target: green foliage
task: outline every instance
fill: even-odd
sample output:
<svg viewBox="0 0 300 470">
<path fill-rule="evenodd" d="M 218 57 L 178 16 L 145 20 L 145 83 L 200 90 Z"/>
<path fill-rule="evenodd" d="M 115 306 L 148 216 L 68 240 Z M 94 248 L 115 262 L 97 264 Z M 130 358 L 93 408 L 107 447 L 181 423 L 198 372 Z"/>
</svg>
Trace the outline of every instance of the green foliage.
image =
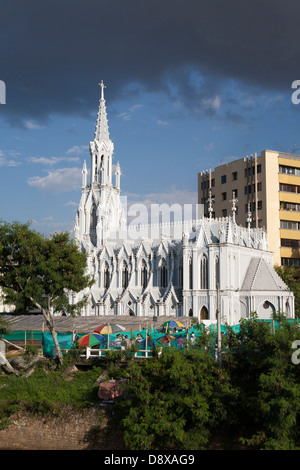
<svg viewBox="0 0 300 470">
<path fill-rule="evenodd" d="M 126 399 L 119 400 L 116 409 L 117 417 L 123 424 L 125 441 L 132 450 L 192 450 L 205 448 L 215 432 L 223 429 L 225 434 L 229 435 L 233 432 L 240 437 L 243 444 L 262 449 L 300 449 L 299 419 L 300 415 L 300 365 L 293 363 L 291 359 L 294 351 L 291 346 L 295 340 L 300 340 L 300 330 L 297 322 L 287 321 L 283 315 L 277 315 L 274 319 L 279 326 L 274 331 L 272 322 L 259 321 L 254 313 L 252 319 L 240 322 L 239 333 L 235 333 L 229 326 L 222 340 L 222 364 L 220 369 L 214 359 L 215 335 L 203 329 L 197 349 L 181 351 L 166 347 L 160 355 L 139 364 L 135 361 L 128 365 L 126 372 L 129 380 L 126 389 Z"/>
<path fill-rule="evenodd" d="M 287 321 L 281 314 L 273 319 L 280 324 L 274 333 L 272 323 L 262 322 L 255 319 L 241 322 L 239 334 L 227 336 L 224 343 L 229 346 L 222 362 L 230 377 L 232 382 L 239 390 L 239 407 L 236 413 L 236 421 L 246 423 L 248 429 L 256 429 L 255 433 L 249 438 L 242 439 L 243 443 L 266 449 L 296 449 L 299 441 L 299 434 L 298 425 L 300 414 L 300 367 L 291 360 L 293 352 L 292 345 L 294 340 L 300 340 L 300 330 L 297 323 Z"/>
<path fill-rule="evenodd" d="M 274 266 L 275 270 L 277 273 L 283 280 L 289 288 L 294 294 L 295 312 L 296 316 L 300 318 L 300 287 L 299 272 L 299 268 L 297 271 L 294 267 L 282 266 Z"/>
<path fill-rule="evenodd" d="M 169 347 L 165 349 L 159 357 L 142 362 L 144 363 L 131 362 L 128 366 L 127 371 L 129 379 L 126 389 L 126 400 L 120 400 L 117 407 L 117 411 L 122 419 L 125 440 L 128 446 L 134 450 L 157 449 L 183 449 L 190 450 L 204 448 L 213 429 L 228 418 L 227 408 L 223 403 L 232 404 L 235 400 L 235 392 L 230 385 L 226 373 L 219 370 L 215 362 L 211 357 L 194 351 L 192 355 Z"/>
<path fill-rule="evenodd" d="M 215 335 L 203 329 L 197 347 L 180 350 L 168 346 L 152 358 L 140 360 L 126 356 L 126 352 L 114 351 L 101 363 L 108 371 L 108 376 L 117 379 L 126 378 L 125 394 L 118 399 L 111 411 L 111 427 L 122 426 L 126 445 L 133 450 L 190 450 L 205 449 L 220 431 L 235 443 L 240 436 L 243 445 L 268 450 L 294 450 L 300 448 L 300 342 L 300 330 L 298 322 L 289 321 L 282 315 L 275 315 L 276 331 L 272 322 L 259 321 L 254 314 L 251 320 L 241 320 L 238 334 L 228 326 L 222 340 L 222 361 L 220 365 L 215 361 Z M 12 411 L 22 406 L 34 412 L 57 413 L 62 406 L 69 404 L 74 406 L 85 407 L 98 403 L 98 387 L 93 385 L 103 369 L 96 366 L 85 372 L 79 370 L 70 382 L 65 373 L 66 366 L 74 361 L 76 357 L 66 355 L 66 363 L 50 372 L 38 368 L 30 377 L 0 376 L 0 427 L 6 424 Z"/>
<path fill-rule="evenodd" d="M 10 330 L 9 331 L 9 326 L 8 322 L 7 322 L 2 314 L 0 314 L 0 335 L 3 334 L 9 334 Z"/>
<path fill-rule="evenodd" d="M 0 230 L 0 285 L 3 289 L 6 296 L 6 303 L 11 303 L 16 305 L 17 310 L 26 310 L 35 308 L 39 306 L 49 311 L 49 304 L 56 311 L 74 313 L 77 308 L 69 305 L 68 294 L 71 291 L 79 292 L 91 283 L 85 273 L 86 265 L 86 255 L 80 251 L 67 232 L 57 233 L 47 238 L 29 228 L 29 224 L 23 224 L 16 222 L 9 224 L 1 221 Z"/>
<path fill-rule="evenodd" d="M 58 351 L 59 359 L 62 363 L 62 357 L 56 337 L 53 313 L 58 312 L 74 315 L 80 311 L 86 299 L 75 304 L 69 302 L 71 292 L 79 292 L 94 283 L 86 274 L 86 254 L 80 251 L 74 240 L 71 240 L 68 232 L 57 233 L 46 238 L 39 233 L 29 228 L 29 224 L 22 224 L 18 222 L 10 223 L 0 222 L 0 286 L 3 290 L 6 303 L 15 305 L 17 312 L 37 309 L 44 315 L 47 325 L 53 336 L 53 339 Z"/>
</svg>

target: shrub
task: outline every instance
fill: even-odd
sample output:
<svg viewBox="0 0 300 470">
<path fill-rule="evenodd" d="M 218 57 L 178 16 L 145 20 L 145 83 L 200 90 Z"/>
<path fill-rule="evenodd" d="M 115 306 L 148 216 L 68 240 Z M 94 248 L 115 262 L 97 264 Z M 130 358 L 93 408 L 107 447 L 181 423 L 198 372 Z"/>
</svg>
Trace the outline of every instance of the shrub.
<svg viewBox="0 0 300 470">
<path fill-rule="evenodd" d="M 117 405 L 118 418 L 122 420 L 125 442 L 132 450 L 177 449 L 193 450 L 205 448 L 211 433 L 215 429 L 228 418 L 227 412 L 229 404 L 235 403 L 235 392 L 230 385 L 227 374 L 220 370 L 212 358 L 196 351 L 191 354 L 168 347 L 164 350 L 160 356 L 140 363 L 131 362 L 127 369 L 129 380 L 125 391 L 127 398 L 119 401 Z"/>
</svg>

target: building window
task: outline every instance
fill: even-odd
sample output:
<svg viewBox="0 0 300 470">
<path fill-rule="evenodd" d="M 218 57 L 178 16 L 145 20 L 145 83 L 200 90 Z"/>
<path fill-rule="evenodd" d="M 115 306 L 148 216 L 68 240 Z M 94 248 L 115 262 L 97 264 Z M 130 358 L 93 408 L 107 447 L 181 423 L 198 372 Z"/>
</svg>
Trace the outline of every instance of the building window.
<svg viewBox="0 0 300 470">
<path fill-rule="evenodd" d="M 227 217 L 227 209 L 223 209 L 222 211 L 222 215 L 223 217 Z"/>
<path fill-rule="evenodd" d="M 262 189 L 262 182 L 258 182 L 257 185 L 257 191 L 261 191 Z"/>
<path fill-rule="evenodd" d="M 223 202 L 225 200 L 227 200 L 227 192 L 223 192 L 222 194 L 222 198 Z"/>
<path fill-rule="evenodd" d="M 300 168 L 292 167 L 287 166 L 279 165 L 279 173 L 284 174 L 286 174 L 300 176 Z"/>
<path fill-rule="evenodd" d="M 235 197 L 238 197 L 238 189 L 234 189 L 233 192 L 235 195 Z"/>
<path fill-rule="evenodd" d="M 296 185 L 286 184 L 280 183 L 279 190 L 283 192 L 289 192 L 296 193 L 300 193 L 300 186 Z"/>
<path fill-rule="evenodd" d="M 283 258 L 282 256 L 281 261 L 281 265 L 284 266 L 299 268 L 300 266 L 300 259 L 298 258 Z"/>
<path fill-rule="evenodd" d="M 168 283 L 168 272 L 166 263 L 165 259 L 162 259 L 162 261 L 160 269 L 160 283 L 161 287 L 166 288 Z"/>
<path fill-rule="evenodd" d="M 300 211 L 300 205 L 294 203 L 290 203 L 282 201 L 280 201 L 280 210 L 293 211 Z"/>
<path fill-rule="evenodd" d="M 128 286 L 128 267 L 126 262 L 124 259 L 123 263 L 122 272 L 122 286 L 123 288 L 127 288 Z"/>
<path fill-rule="evenodd" d="M 141 285 L 143 289 L 145 289 L 147 285 L 147 281 L 148 275 L 147 266 L 145 260 L 142 261 L 141 272 Z"/>
<path fill-rule="evenodd" d="M 299 249 L 300 247 L 300 240 L 290 239 L 281 239 L 281 247 L 288 248 Z"/>
<path fill-rule="evenodd" d="M 261 164 L 258 164 L 257 167 L 257 173 L 261 173 Z"/>
<path fill-rule="evenodd" d="M 226 182 L 226 178 L 227 180 L 226 175 L 222 175 L 221 178 L 221 184 L 225 184 Z"/>
<path fill-rule="evenodd" d="M 211 187 L 214 187 L 215 185 L 215 181 L 214 177 L 211 181 Z"/>
<path fill-rule="evenodd" d="M 92 229 L 96 229 L 97 225 L 97 208 L 95 204 L 92 205 L 90 220 L 90 228 Z"/>
<path fill-rule="evenodd" d="M 282 229 L 295 230 L 299 230 L 300 228 L 300 223 L 298 222 L 293 221 L 281 220 L 280 223 L 280 228 Z"/>
<path fill-rule="evenodd" d="M 232 173 L 232 178 L 233 180 L 237 180 L 238 178 L 238 172 L 236 171 Z"/>
<path fill-rule="evenodd" d="M 107 262 L 105 263 L 104 272 L 104 281 L 103 285 L 106 290 L 109 286 L 110 282 L 110 277 L 109 266 Z"/>
</svg>

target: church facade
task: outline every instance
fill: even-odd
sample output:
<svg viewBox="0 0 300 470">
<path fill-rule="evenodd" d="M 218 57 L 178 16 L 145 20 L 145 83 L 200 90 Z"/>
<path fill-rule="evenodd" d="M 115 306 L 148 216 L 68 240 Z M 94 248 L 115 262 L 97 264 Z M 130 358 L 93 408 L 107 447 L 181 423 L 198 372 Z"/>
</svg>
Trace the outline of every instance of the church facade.
<svg viewBox="0 0 300 470">
<path fill-rule="evenodd" d="M 239 226 L 235 222 L 236 200 L 233 194 L 232 203 L 232 216 L 216 219 L 212 217 L 212 198 L 209 199 L 209 217 L 142 225 L 128 224 L 126 211 L 120 193 L 121 172 L 119 163 L 113 165 L 114 146 L 109 135 L 104 86 L 101 81 L 101 95 L 94 139 L 90 144 L 90 172 L 85 161 L 82 172 L 82 193 L 75 221 L 75 237 L 80 247 L 88 256 L 88 270 L 95 282 L 91 288 L 74 296 L 72 300 L 77 301 L 83 296 L 88 296 L 88 302 L 81 315 L 129 315 L 154 317 L 163 315 L 172 316 L 192 316 L 205 323 L 215 322 L 218 308 L 220 309 L 222 323 L 235 324 L 242 318 L 247 318 L 255 311 L 260 318 L 271 318 L 273 312 L 283 312 L 289 317 L 294 317 L 294 296 L 273 268 L 273 254 L 269 252 L 266 234 L 263 229 L 252 229 L 250 217 L 247 228 Z"/>
</svg>

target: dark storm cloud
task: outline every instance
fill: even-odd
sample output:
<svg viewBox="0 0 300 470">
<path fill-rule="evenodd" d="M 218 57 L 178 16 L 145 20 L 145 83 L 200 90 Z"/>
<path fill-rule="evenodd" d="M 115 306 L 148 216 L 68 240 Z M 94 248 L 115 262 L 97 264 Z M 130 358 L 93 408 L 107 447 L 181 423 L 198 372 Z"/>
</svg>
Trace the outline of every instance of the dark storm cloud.
<svg viewBox="0 0 300 470">
<path fill-rule="evenodd" d="M 184 102 L 192 105 L 195 97 L 204 97 L 209 92 L 216 92 L 226 79 L 262 88 L 285 90 L 289 89 L 293 80 L 300 79 L 299 60 L 300 30 L 298 26 L 300 17 L 300 4 L 293 0 L 183 0 L 25 0 L 0 1 L 0 79 L 5 81 L 7 89 L 7 102 L 4 114 L 15 123 L 27 119 L 43 120 L 53 113 L 88 113 L 94 107 L 100 93 L 96 85 L 102 79 L 109 84 L 109 101 L 124 94 L 124 87 L 133 82 L 141 85 L 147 90 L 172 93 L 172 85 L 176 86 Z M 197 71 L 204 79 L 202 89 L 195 88 L 189 80 L 190 71 Z"/>
</svg>

